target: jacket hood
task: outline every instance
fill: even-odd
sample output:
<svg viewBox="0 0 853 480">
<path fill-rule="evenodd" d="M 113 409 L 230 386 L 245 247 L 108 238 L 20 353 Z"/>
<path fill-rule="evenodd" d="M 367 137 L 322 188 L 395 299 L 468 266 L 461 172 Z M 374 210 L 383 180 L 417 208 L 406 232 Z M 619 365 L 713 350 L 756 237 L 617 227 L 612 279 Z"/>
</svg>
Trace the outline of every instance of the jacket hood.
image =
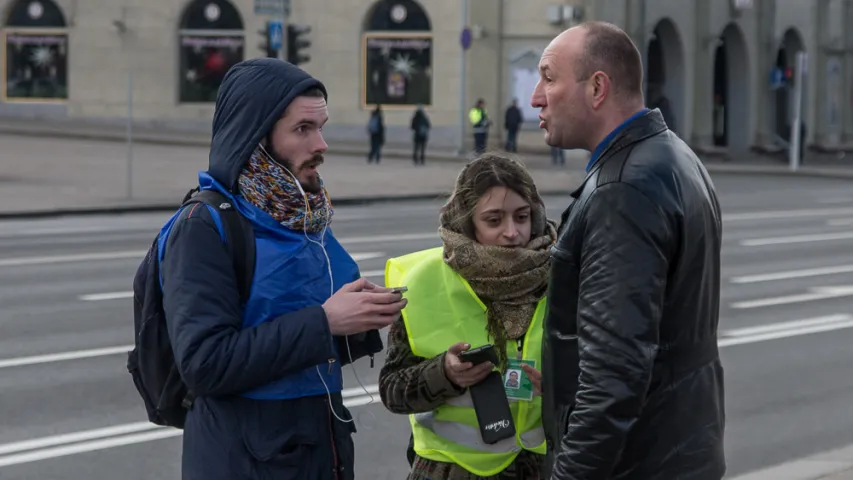
<svg viewBox="0 0 853 480">
<path fill-rule="evenodd" d="M 312 87 L 319 88 L 327 98 L 325 86 L 302 69 L 281 60 L 268 58 L 256 58 L 235 64 L 226 74 L 219 88 L 213 121 L 208 173 L 215 180 L 230 191 L 235 193 L 237 180 L 244 165 L 256 147 L 281 117 L 294 98 Z"/>
</svg>

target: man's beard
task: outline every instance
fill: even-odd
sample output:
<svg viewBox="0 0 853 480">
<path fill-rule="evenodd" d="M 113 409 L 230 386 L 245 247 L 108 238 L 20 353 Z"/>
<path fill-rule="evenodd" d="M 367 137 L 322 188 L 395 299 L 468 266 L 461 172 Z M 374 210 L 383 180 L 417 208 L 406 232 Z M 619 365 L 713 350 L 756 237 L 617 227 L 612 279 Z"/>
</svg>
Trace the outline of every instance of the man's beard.
<svg viewBox="0 0 853 480">
<path fill-rule="evenodd" d="M 316 154 L 310 159 L 305 162 L 297 169 L 291 160 L 281 157 L 274 152 L 270 152 L 274 160 L 286 168 L 296 177 L 296 181 L 300 183 L 305 192 L 314 194 L 322 192 L 322 185 L 318 174 L 302 180 L 300 177 L 304 170 L 321 165 L 324 161 L 324 157 L 320 154 Z"/>
</svg>

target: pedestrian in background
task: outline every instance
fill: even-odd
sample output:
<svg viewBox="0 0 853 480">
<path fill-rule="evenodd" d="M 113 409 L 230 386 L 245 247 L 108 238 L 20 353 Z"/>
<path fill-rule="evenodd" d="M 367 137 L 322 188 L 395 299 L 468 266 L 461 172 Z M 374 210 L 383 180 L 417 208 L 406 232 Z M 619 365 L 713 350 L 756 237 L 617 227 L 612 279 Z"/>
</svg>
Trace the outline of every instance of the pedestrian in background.
<svg viewBox="0 0 853 480">
<path fill-rule="evenodd" d="M 371 113 L 367 128 L 370 141 L 370 150 L 368 156 L 368 164 L 372 163 L 374 159 L 378 165 L 381 159 L 381 151 L 385 141 L 385 126 L 381 106 L 377 105 Z"/>
<path fill-rule="evenodd" d="M 416 109 L 411 121 L 411 129 L 413 132 L 413 160 L 415 165 L 425 165 L 425 150 L 428 139 L 431 126 L 429 119 L 424 110 L 422 105 L 419 104 Z"/>
<path fill-rule="evenodd" d="M 589 21 L 562 33 L 545 49 L 540 62 L 541 79 L 532 95 L 532 106 L 540 109 L 547 144 L 564 149 L 584 149 L 592 152 L 585 180 L 571 195 L 575 199 L 563 215 L 551 265 L 542 371 L 543 417 L 553 469 L 548 478 L 566 480 L 618 478 L 624 480 L 720 480 L 726 471 L 723 443 L 725 418 L 723 370 L 717 348 L 720 290 L 721 214 L 714 186 L 701 161 L 679 137 L 669 131 L 660 111 L 644 109 L 642 59 L 630 37 L 615 25 Z"/>
<path fill-rule="evenodd" d="M 485 100 L 481 98 L 477 100 L 476 104 L 469 112 L 469 120 L 471 124 L 474 138 L 474 151 L 477 156 L 485 152 L 488 141 L 488 133 L 491 123 L 486 107 Z"/>
<path fill-rule="evenodd" d="M 507 109 L 505 113 L 504 127 L 507 133 L 505 148 L 507 152 L 517 153 L 517 139 L 519 131 L 524 120 L 523 115 L 518 105 L 518 99 L 513 99 L 512 104 Z"/>
</svg>

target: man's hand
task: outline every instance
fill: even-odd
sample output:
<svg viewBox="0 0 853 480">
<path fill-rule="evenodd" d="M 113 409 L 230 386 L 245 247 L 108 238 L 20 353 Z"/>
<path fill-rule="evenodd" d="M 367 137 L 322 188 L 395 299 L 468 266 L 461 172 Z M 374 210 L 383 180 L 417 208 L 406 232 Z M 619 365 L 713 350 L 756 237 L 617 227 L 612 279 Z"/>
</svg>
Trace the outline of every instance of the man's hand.
<svg viewBox="0 0 853 480">
<path fill-rule="evenodd" d="M 522 370 L 526 373 L 532 384 L 534 391 L 535 395 L 542 395 L 541 388 L 541 372 L 534 368 L 526 364 L 522 364 Z"/>
<path fill-rule="evenodd" d="M 460 387 L 468 387 L 478 383 L 487 377 L 489 373 L 493 370 L 494 366 L 491 362 L 485 362 L 475 366 L 470 362 L 464 362 L 459 358 L 459 354 L 466 350 L 470 349 L 470 344 L 458 343 L 451 346 L 446 353 L 444 361 L 444 368 L 446 377 L 454 384 Z"/>
<path fill-rule="evenodd" d="M 387 327 L 395 321 L 408 301 L 398 293 L 390 293 L 362 278 L 351 283 L 345 285 L 322 305 L 327 317 L 332 335 L 336 336 L 356 334 L 371 330 Z"/>
</svg>

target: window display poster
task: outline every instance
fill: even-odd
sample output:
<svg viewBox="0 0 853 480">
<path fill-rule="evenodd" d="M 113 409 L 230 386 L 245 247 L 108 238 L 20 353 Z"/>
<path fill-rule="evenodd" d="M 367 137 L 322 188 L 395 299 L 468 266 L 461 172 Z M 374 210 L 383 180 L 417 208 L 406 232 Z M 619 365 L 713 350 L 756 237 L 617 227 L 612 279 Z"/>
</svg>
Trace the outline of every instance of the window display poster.
<svg viewBox="0 0 853 480">
<path fill-rule="evenodd" d="M 221 83 L 227 71 L 235 64 L 243 60 L 244 50 L 244 40 L 243 36 L 182 35 L 180 39 L 180 54 L 181 58 L 180 81 L 180 101 L 184 103 L 214 103 Z"/>
<path fill-rule="evenodd" d="M 49 99 L 64 100 L 68 98 L 67 70 L 68 60 L 68 38 L 66 34 L 47 34 L 11 32 L 6 35 L 6 56 L 5 95 L 8 100 L 45 100 Z"/>
<path fill-rule="evenodd" d="M 365 40 L 365 93 L 364 104 L 369 105 L 432 105 L 432 37 L 402 37 L 368 36 Z"/>
</svg>

